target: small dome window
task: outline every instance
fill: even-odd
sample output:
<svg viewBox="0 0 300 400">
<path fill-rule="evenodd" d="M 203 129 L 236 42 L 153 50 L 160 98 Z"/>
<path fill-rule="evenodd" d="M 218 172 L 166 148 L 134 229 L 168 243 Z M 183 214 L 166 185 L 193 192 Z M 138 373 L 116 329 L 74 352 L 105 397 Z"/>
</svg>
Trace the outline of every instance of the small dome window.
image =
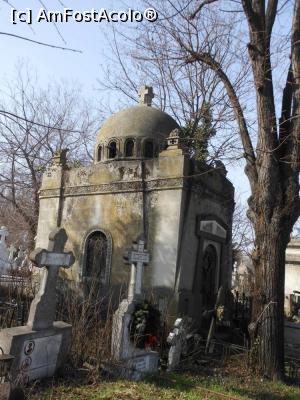
<svg viewBox="0 0 300 400">
<path fill-rule="evenodd" d="M 154 145 L 152 140 L 146 140 L 144 144 L 144 154 L 143 154 L 145 158 L 153 158 L 154 154 Z"/>
<path fill-rule="evenodd" d="M 114 141 L 110 143 L 108 147 L 108 158 L 111 159 L 115 158 L 116 156 L 117 150 L 117 146 L 115 141 Z"/>
<path fill-rule="evenodd" d="M 128 139 L 125 144 L 125 157 L 132 157 L 134 152 L 134 141 L 132 139 Z"/>
<path fill-rule="evenodd" d="M 102 146 L 99 146 L 97 152 L 97 161 L 101 161 L 102 157 Z"/>
</svg>

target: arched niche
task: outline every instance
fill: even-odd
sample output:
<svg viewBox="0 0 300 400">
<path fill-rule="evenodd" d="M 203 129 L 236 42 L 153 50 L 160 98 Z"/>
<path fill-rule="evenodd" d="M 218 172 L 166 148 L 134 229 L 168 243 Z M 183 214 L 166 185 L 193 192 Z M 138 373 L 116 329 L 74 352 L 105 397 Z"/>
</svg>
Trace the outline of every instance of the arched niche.
<svg viewBox="0 0 300 400">
<path fill-rule="evenodd" d="M 153 158 L 154 156 L 154 143 L 152 139 L 146 139 L 143 144 L 143 157 L 146 158 Z"/>
<path fill-rule="evenodd" d="M 112 159 L 116 158 L 117 152 L 117 142 L 114 140 L 110 142 L 108 146 L 108 153 L 107 155 L 108 159 Z"/>
<path fill-rule="evenodd" d="M 88 232 L 83 243 L 83 255 L 81 271 L 81 279 L 85 282 L 92 282 L 99 286 L 99 288 L 104 287 L 108 287 L 110 282 L 112 249 L 112 239 L 110 233 L 102 229 L 95 228 Z"/>
<path fill-rule="evenodd" d="M 97 160 L 99 163 L 102 159 L 103 148 L 100 144 L 97 149 Z"/>
<path fill-rule="evenodd" d="M 134 153 L 134 146 L 135 144 L 133 139 L 127 139 L 125 143 L 124 153 L 125 157 L 133 157 Z"/>
</svg>

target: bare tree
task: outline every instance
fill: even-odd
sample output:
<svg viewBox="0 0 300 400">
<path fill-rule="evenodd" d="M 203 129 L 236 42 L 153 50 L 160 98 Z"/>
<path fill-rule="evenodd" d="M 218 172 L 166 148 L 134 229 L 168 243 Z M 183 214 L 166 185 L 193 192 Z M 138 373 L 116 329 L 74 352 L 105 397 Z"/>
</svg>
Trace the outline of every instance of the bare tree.
<svg viewBox="0 0 300 400">
<path fill-rule="evenodd" d="M 241 3 L 221 0 L 200 1 L 171 1 L 167 0 L 162 8 L 160 2 L 152 2 L 152 6 L 156 7 L 161 19 L 156 22 L 164 32 L 166 41 L 172 40 L 175 45 L 173 53 L 178 62 L 185 62 L 189 64 L 203 64 L 212 70 L 222 83 L 227 93 L 228 102 L 234 114 L 240 136 L 246 166 L 245 171 L 251 187 L 251 196 L 248 201 L 249 206 L 248 215 L 252 223 L 255 235 L 255 247 L 252 257 L 255 269 L 255 282 L 253 320 L 251 327 L 253 355 L 257 355 L 255 361 L 260 373 L 274 379 L 282 379 L 284 372 L 284 338 L 283 334 L 284 302 L 285 251 L 293 226 L 299 215 L 299 199 L 300 81 L 300 0 L 289 2 L 274 0 L 241 0 Z M 213 34 L 203 42 L 198 39 L 203 36 L 200 28 L 202 21 L 212 13 L 230 15 L 237 15 L 240 19 L 232 31 L 216 38 Z M 233 80 L 246 55 L 252 71 L 252 85 L 247 87 L 248 95 L 246 102 Z M 279 96 L 280 78 L 282 74 L 274 72 L 273 67 L 285 60 L 289 62 L 286 80 L 281 91 L 282 107 L 277 120 L 275 98 Z M 283 40 L 282 35 L 276 41 L 276 35 L 272 35 L 274 24 L 285 9 L 287 13 L 285 21 L 289 20 L 289 42 Z M 229 41 L 231 52 L 237 55 L 235 61 L 230 67 L 216 50 L 215 44 L 216 40 Z M 253 97 L 256 103 L 255 125 L 249 122 L 246 104 L 251 104 Z M 286 47 L 286 52 L 280 54 L 276 51 L 283 48 L 282 41 Z M 248 34 L 242 31 L 248 26 Z"/>
<path fill-rule="evenodd" d="M 5 94 L 6 102 L 0 101 L 0 191 L 1 213 L 5 219 L 12 222 L 16 220 L 16 215 L 11 215 L 12 210 L 17 214 L 21 230 L 26 226 L 29 233 L 28 241 L 31 245 L 35 235 L 39 210 L 39 202 L 38 191 L 40 186 L 42 174 L 55 152 L 64 148 L 69 148 L 70 162 L 77 165 L 84 163 L 91 158 L 91 136 L 96 132 L 98 122 L 93 115 L 91 106 L 80 99 L 80 91 L 68 86 L 65 82 L 63 86 L 57 83 L 52 83 L 45 89 L 39 89 L 36 80 L 29 75 L 27 70 L 19 68 L 16 79 L 8 86 Z"/>
</svg>

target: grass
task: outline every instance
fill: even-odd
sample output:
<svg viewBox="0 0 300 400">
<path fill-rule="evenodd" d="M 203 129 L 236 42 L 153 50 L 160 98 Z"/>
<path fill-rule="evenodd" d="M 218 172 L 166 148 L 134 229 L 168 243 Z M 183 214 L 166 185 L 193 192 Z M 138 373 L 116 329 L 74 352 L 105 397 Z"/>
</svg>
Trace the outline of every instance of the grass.
<svg viewBox="0 0 300 400">
<path fill-rule="evenodd" d="M 161 374 L 140 382 L 132 382 L 123 380 L 107 381 L 92 383 L 82 380 L 73 378 L 67 381 L 45 381 L 28 390 L 28 399 L 33 400 L 139 400 L 153 400 L 157 399 L 172 400 L 268 400 L 300 400 L 300 387 L 267 381 L 263 381 L 257 378 L 250 377 L 226 376 L 203 376 L 187 374 L 171 374 L 161 373 Z"/>
</svg>

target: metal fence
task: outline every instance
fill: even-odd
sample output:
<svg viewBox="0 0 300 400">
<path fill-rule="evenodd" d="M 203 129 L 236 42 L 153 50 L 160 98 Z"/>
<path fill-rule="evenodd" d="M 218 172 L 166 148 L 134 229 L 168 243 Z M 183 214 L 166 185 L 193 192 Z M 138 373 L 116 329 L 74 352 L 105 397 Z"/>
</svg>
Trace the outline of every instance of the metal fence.
<svg viewBox="0 0 300 400">
<path fill-rule="evenodd" d="M 0 329 L 23 325 L 26 323 L 29 310 L 29 307 L 35 292 L 35 288 L 33 284 L 30 276 L 10 275 L 0 275 Z"/>
</svg>

